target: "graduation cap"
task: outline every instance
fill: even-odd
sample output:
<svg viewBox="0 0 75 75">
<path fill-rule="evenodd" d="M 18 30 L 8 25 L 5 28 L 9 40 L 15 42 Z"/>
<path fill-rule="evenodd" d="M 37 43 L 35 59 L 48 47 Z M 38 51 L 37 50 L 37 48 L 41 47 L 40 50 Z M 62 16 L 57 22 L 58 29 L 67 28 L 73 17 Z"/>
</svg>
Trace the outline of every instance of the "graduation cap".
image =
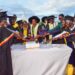
<svg viewBox="0 0 75 75">
<path fill-rule="evenodd" d="M 23 24 L 23 22 L 24 21 L 21 20 L 17 21 L 18 25 Z"/>
<path fill-rule="evenodd" d="M 42 23 L 43 22 L 47 19 L 49 18 L 47 16 L 43 16 L 45 17 L 42 17 L 41 21 L 42 19 Z"/>
<path fill-rule="evenodd" d="M 8 16 L 9 19 L 16 19 L 18 17 L 14 14 L 13 16 Z"/>
<path fill-rule="evenodd" d="M 0 17 L 7 17 L 7 11 L 2 11 L 4 12 L 0 12 Z"/>
<path fill-rule="evenodd" d="M 74 21 L 74 17 L 67 15 L 66 17 L 65 15 L 65 20 Z"/>
<path fill-rule="evenodd" d="M 53 15 L 49 16 L 48 15 L 48 20 L 53 19 L 53 21 L 56 17 Z"/>
<path fill-rule="evenodd" d="M 32 21 L 34 18 L 37 22 L 38 24 L 40 21 L 40 20 L 37 16 L 33 16 L 29 18 L 29 22 L 32 23 Z"/>
<path fill-rule="evenodd" d="M 58 15 L 64 17 L 64 14 L 60 14 Z"/>
<path fill-rule="evenodd" d="M 0 12 L 0 21 L 5 20 L 6 20 L 8 16 L 7 15 L 7 11 L 4 11 Z"/>
</svg>

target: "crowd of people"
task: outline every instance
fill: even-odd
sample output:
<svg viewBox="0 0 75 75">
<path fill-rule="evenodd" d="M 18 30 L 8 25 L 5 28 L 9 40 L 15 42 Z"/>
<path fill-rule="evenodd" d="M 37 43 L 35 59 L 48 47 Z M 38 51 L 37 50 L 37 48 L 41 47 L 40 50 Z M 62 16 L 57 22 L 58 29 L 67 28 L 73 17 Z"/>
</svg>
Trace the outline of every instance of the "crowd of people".
<svg viewBox="0 0 75 75">
<path fill-rule="evenodd" d="M 41 21 L 38 16 L 33 16 L 28 19 L 28 23 L 26 20 L 21 20 L 17 21 L 17 16 L 15 15 L 11 16 L 7 16 L 7 17 L 9 21 L 9 23 L 5 22 L 8 24 L 4 24 L 6 27 L 12 30 L 17 31 L 19 32 L 22 38 L 33 38 L 33 37 L 37 39 L 38 42 L 42 43 L 44 40 L 45 38 L 46 43 L 49 39 L 49 36 L 46 36 L 48 33 L 52 35 L 53 36 L 54 36 L 63 31 L 64 31 L 64 30 L 69 32 L 74 30 L 75 28 L 75 17 L 67 15 L 68 16 L 64 16 L 64 14 L 60 14 L 58 18 L 60 20 L 57 22 L 55 22 L 56 17 L 54 16 L 55 15 L 47 16 L 42 17 Z M 6 14 L 6 12 L 3 13 Z M 74 42 L 74 39 L 73 40 Z"/>
<path fill-rule="evenodd" d="M 10 51 L 7 53 L 6 51 L 6 56 L 4 57 L 3 58 L 0 54 L 1 58 L 0 56 L 1 59 L 0 60 L 4 58 L 5 59 L 7 55 L 7 61 L 10 61 L 6 63 L 8 64 L 7 65 L 5 64 L 6 60 L 2 61 L 2 64 L 0 65 L 0 67 L 1 65 L 3 69 L 0 73 L 1 73 L 0 75 L 12 75 L 11 61 L 10 50 L 9 46 L 13 43 L 15 44 L 18 43 L 22 43 L 26 41 L 33 41 L 33 40 L 40 43 L 49 43 L 51 42 L 53 44 L 65 44 L 72 48 L 73 50 L 73 51 L 70 58 L 69 63 L 70 64 L 74 65 L 72 66 L 75 67 L 75 58 L 74 60 L 75 54 L 75 49 L 74 47 L 75 43 L 74 45 L 75 41 L 75 16 L 66 15 L 66 17 L 64 14 L 60 14 L 58 17 L 54 16 L 55 15 L 45 16 L 40 19 L 39 18 L 38 16 L 33 16 L 28 19 L 28 21 L 24 20 L 21 20 L 17 21 L 17 17 L 16 15 L 10 16 L 7 15 L 7 12 L 0 12 L 0 42 L 4 41 L 4 39 L 8 38 L 8 37 L 11 33 L 15 33 L 14 36 L 16 36 L 11 39 L 10 40 L 10 41 L 5 44 L 7 45 L 2 45 L 4 46 L 0 47 L 0 51 L 1 49 L 4 50 L 6 49 Z M 69 33 L 69 34 L 73 34 L 73 35 L 65 37 L 67 35 L 63 35 L 63 37 L 60 36 L 60 37 L 54 40 L 51 39 L 64 31 L 65 31 Z M 55 20 L 57 18 L 60 20 L 57 22 Z M 7 66 L 9 66 L 8 69 L 9 69 L 9 73 L 6 68 L 7 68 Z M 3 65 L 4 62 L 5 65 Z M 9 63 L 11 65 L 8 65 Z M 8 22 L 7 20 L 8 17 Z M 1 70 L 1 67 L 0 68 Z"/>
</svg>

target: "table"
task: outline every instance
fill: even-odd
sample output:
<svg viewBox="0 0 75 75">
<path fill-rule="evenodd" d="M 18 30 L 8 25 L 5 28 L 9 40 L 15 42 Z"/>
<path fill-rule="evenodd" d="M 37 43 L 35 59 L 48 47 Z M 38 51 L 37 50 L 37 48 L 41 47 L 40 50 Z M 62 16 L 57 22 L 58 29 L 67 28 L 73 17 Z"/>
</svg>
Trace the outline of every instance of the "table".
<svg viewBox="0 0 75 75">
<path fill-rule="evenodd" d="M 67 65 L 68 61 L 72 51 L 72 49 L 67 46 L 63 44 L 61 45 L 42 45 L 38 48 L 31 49 L 27 49 L 26 50 L 25 45 L 14 45 L 10 48 L 12 48 L 11 54 L 12 52 L 12 59 L 13 67 L 13 71 L 14 75 L 65 75 L 65 69 Z"/>
</svg>

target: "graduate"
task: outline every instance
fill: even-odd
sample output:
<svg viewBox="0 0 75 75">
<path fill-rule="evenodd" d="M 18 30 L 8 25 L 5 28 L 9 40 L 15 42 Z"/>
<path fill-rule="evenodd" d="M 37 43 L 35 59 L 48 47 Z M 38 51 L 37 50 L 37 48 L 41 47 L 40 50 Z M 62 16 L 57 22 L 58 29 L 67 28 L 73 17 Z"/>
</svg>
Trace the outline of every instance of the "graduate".
<svg viewBox="0 0 75 75">
<path fill-rule="evenodd" d="M 57 29 L 55 30 L 60 30 L 62 28 L 62 24 L 64 20 L 65 17 L 64 14 L 60 14 L 59 17 L 59 21 L 57 25 L 54 29 L 54 30 Z"/>
<path fill-rule="evenodd" d="M 16 30 L 20 32 L 22 35 L 23 33 L 23 24 L 22 20 L 18 20 L 20 21 L 17 21 L 18 26 Z"/>
<path fill-rule="evenodd" d="M 18 16 L 14 15 L 12 16 L 8 16 L 9 20 L 9 23 L 8 28 L 9 28 L 16 31 L 18 28 L 18 24 L 16 23 L 17 17 Z"/>
<path fill-rule="evenodd" d="M 6 12 L 0 12 L 0 75 L 13 75 L 12 61 L 11 56 L 11 48 L 9 47 L 13 44 L 13 40 L 12 42 L 14 36 L 16 32 L 14 32 L 14 33 L 8 30 L 7 27 L 7 16 Z"/>
<path fill-rule="evenodd" d="M 56 25 L 55 24 L 55 18 L 57 18 L 53 15 L 49 16 L 48 15 L 48 20 L 49 30 L 50 30 L 54 29 Z"/>
<path fill-rule="evenodd" d="M 54 37 L 60 34 L 64 31 L 67 31 L 67 28 L 65 20 L 63 20 L 62 24 L 62 28 L 58 30 L 50 31 L 49 29 L 49 33 L 52 34 L 53 38 Z M 61 36 L 59 40 L 55 39 L 57 40 L 52 40 L 52 44 L 66 44 L 66 39 L 65 38 L 61 38 Z"/>
<path fill-rule="evenodd" d="M 28 22 L 23 20 L 23 38 L 29 38 L 30 36 L 30 28 L 29 23 L 26 23 Z"/>
<path fill-rule="evenodd" d="M 71 54 L 68 66 L 69 66 L 68 71 L 68 75 L 70 75 L 75 74 L 75 50 L 74 46 L 75 40 L 75 35 L 72 36 L 65 39 L 67 39 L 67 45 L 73 49 L 72 54 Z M 75 27 L 73 21 L 74 23 L 74 18 L 71 16 L 66 16 L 66 24 L 68 28 L 69 26 L 68 30 L 70 34 L 73 33 L 75 33 Z M 69 72 L 69 68 L 73 69 Z"/>
<path fill-rule="evenodd" d="M 17 18 L 17 16 L 15 15 L 11 16 L 8 16 L 9 20 L 9 25 L 6 27 L 10 29 L 21 33 L 22 29 L 21 31 L 20 26 L 21 25 L 17 25 L 21 22 L 18 23 L 16 22 Z M 14 37 L 13 40 L 14 44 L 21 43 L 24 41 L 20 40 L 16 37 Z M 21 35 L 22 35 L 23 34 L 21 34 Z"/>
<path fill-rule="evenodd" d="M 40 20 L 37 16 L 33 16 L 29 18 L 30 27 L 30 31 L 31 37 L 35 38 L 36 36 L 37 38 L 38 33 L 38 29 Z M 37 39 L 36 38 L 36 40 L 37 40 Z"/>
<path fill-rule="evenodd" d="M 18 20 L 20 21 L 17 21 L 18 25 L 18 31 L 22 34 L 20 35 L 24 37 L 22 38 L 27 38 L 29 34 L 29 29 L 30 31 L 29 25 L 26 21 L 22 20 Z"/>
<path fill-rule="evenodd" d="M 1 47 L 0 45 L 0 75 L 13 75 L 12 65 L 11 54 L 10 46 L 12 43 L 12 38 L 11 40 L 7 42 L 7 43 L 2 45 Z M 11 32 L 7 30 L 5 26 L 6 24 L 6 16 L 8 15 L 4 15 L 7 13 L 5 12 L 0 12 L 0 43 L 6 38 L 11 35 Z"/>
<path fill-rule="evenodd" d="M 42 22 L 38 28 L 38 34 L 41 35 L 45 35 L 43 33 L 49 30 L 48 19 L 48 18 L 49 17 L 46 16 L 42 17 L 41 22 L 42 20 Z M 40 37 L 39 40 L 40 43 L 45 41 L 45 42 L 49 40 L 49 36 L 45 36 L 47 37 L 42 38 L 44 37 Z"/>
<path fill-rule="evenodd" d="M 60 14 L 59 17 L 59 21 L 56 26 L 52 29 L 50 29 L 50 32 L 54 31 L 59 30 L 63 27 L 62 23 L 63 23 L 65 16 L 62 14 Z"/>
</svg>

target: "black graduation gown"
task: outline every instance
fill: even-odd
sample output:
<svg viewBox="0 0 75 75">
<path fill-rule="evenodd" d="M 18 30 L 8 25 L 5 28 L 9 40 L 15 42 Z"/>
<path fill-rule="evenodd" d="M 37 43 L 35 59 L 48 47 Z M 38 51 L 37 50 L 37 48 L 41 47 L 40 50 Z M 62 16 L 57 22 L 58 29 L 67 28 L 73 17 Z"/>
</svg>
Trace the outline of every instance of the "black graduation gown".
<svg viewBox="0 0 75 75">
<path fill-rule="evenodd" d="M 42 23 L 38 28 L 38 34 L 40 35 L 44 35 L 44 32 L 47 32 L 49 30 L 49 26 L 47 24 L 46 26 Z M 49 40 L 49 35 L 45 36 L 47 37 L 41 38 L 43 37 L 38 38 L 39 43 L 43 42 L 43 39 L 46 38 L 46 40 Z"/>
<path fill-rule="evenodd" d="M 10 47 L 12 43 L 12 39 L 10 40 L 6 43 L 4 45 L 0 46 L 0 75 L 13 75 L 12 64 L 11 55 L 11 51 Z M 10 36 L 11 32 L 6 29 L 5 27 L 1 27 L 0 30 L 0 42 L 1 42 L 6 38 Z"/>
<path fill-rule="evenodd" d="M 72 36 L 68 38 L 67 39 L 68 43 L 67 43 L 69 47 L 71 47 L 73 50 L 69 60 L 69 64 L 72 64 L 75 68 L 75 50 L 74 46 L 72 42 L 75 42 L 75 35 Z M 71 31 L 69 30 L 70 33 L 74 33 L 75 31 L 75 29 Z"/>
</svg>

